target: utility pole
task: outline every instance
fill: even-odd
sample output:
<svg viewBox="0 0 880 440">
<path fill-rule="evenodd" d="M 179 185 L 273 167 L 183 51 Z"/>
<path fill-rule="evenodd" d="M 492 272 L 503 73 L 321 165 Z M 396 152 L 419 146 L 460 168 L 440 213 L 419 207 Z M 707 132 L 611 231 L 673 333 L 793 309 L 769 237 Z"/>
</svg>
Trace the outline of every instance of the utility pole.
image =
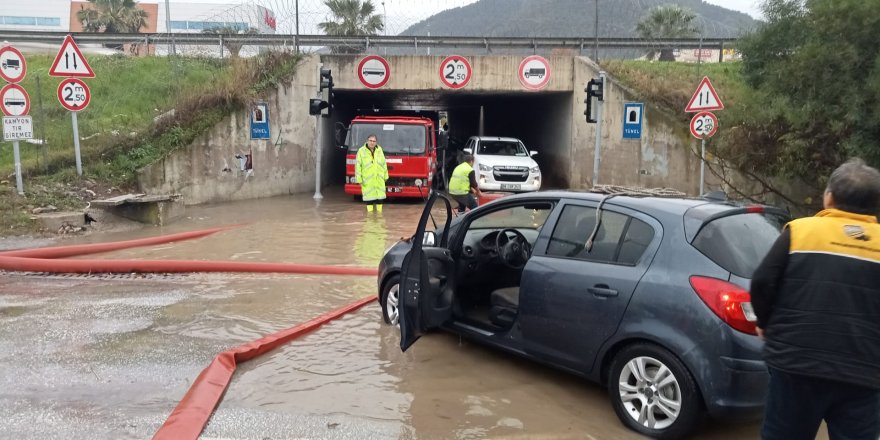
<svg viewBox="0 0 880 440">
<path fill-rule="evenodd" d="M 598 63 L 599 59 L 598 58 L 598 42 L 599 20 L 599 0 L 595 0 L 594 5 L 595 3 L 594 24 L 594 45 L 593 58 L 594 62 Z"/>
<path fill-rule="evenodd" d="M 171 27 L 170 2 L 169 0 L 165 0 L 166 18 L 166 30 L 169 35 L 170 39 L 170 55 L 176 55 L 176 47 Z"/>
<path fill-rule="evenodd" d="M 299 1 L 297 0 L 295 2 L 295 40 L 296 52 L 298 55 L 299 51 L 299 6 L 298 8 Z"/>
</svg>

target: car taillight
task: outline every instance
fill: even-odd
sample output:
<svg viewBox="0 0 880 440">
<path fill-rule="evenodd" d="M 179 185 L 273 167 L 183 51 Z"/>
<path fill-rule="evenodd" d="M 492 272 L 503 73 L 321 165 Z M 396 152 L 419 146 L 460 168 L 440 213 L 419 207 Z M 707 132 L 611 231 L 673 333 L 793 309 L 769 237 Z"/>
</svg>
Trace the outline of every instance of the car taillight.
<svg viewBox="0 0 880 440">
<path fill-rule="evenodd" d="M 756 336 L 756 318 L 752 306 L 749 292 L 736 285 L 719 279 L 699 276 L 690 276 L 690 283 L 694 290 L 705 304 L 721 319 L 736 330 Z"/>
</svg>

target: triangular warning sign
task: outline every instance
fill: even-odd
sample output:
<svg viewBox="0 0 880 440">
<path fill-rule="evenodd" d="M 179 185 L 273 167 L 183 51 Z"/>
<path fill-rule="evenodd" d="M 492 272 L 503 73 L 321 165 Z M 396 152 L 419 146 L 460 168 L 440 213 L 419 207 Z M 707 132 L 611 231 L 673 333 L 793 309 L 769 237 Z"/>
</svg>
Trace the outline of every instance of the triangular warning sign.
<svg viewBox="0 0 880 440">
<path fill-rule="evenodd" d="M 49 76 L 68 77 L 94 77 L 96 76 L 73 39 L 71 35 L 67 35 L 55 59 L 49 72 Z"/>
<path fill-rule="evenodd" d="M 724 107 L 708 77 L 704 77 L 698 87 L 685 110 L 685 112 L 694 112 L 711 111 L 724 109 Z"/>
</svg>

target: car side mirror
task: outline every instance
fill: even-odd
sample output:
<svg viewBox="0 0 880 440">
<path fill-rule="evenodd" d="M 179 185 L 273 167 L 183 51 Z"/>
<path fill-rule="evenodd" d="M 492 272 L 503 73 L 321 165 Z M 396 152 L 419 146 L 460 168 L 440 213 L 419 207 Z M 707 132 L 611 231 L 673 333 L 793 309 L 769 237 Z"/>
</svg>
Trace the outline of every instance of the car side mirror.
<svg viewBox="0 0 880 440">
<path fill-rule="evenodd" d="M 534 150 L 530 150 L 529 153 L 530 157 L 534 157 L 534 156 L 538 155 L 538 152 Z"/>
<path fill-rule="evenodd" d="M 464 148 L 462 151 L 467 154 L 473 154 L 473 149 L 471 148 Z"/>
<path fill-rule="evenodd" d="M 343 123 L 337 122 L 334 131 L 334 138 L 339 148 L 344 149 L 348 149 L 348 144 L 347 146 L 345 142 L 347 135 L 348 130 Z"/>
</svg>

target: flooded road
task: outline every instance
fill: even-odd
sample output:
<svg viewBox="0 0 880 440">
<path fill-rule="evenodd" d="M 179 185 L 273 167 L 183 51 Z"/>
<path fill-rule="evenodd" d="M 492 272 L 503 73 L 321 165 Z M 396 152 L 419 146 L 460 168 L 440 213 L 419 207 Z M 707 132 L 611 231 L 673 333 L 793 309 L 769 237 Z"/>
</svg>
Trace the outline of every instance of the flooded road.
<svg viewBox="0 0 880 440">
<path fill-rule="evenodd" d="M 0 347 L 6 355 L 0 361 L 0 430 L 5 438 L 143 439 L 152 437 L 195 378 L 219 352 L 292 326 L 377 292 L 374 277 L 225 274 L 80 276 L 0 273 Z M 373 303 L 262 357 L 241 365 L 201 438 L 281 439 L 296 438 L 406 439 L 539 438 L 641 439 L 623 427 L 615 416 L 603 388 L 578 378 L 438 332 L 424 337 L 406 353 L 401 353 L 396 329 L 383 324 L 378 304 Z M 66 240 L 64 244 L 123 240 L 231 224 L 243 226 L 196 240 L 114 252 L 99 258 L 198 259 L 326 264 L 375 268 L 385 249 L 402 236 L 412 235 L 421 210 L 420 203 L 386 203 L 383 215 L 367 214 L 362 205 L 335 191 L 317 205 L 308 195 L 187 208 L 187 218 L 166 227 Z M 710 422 L 698 432 L 698 438 L 723 439 L 757 438 L 759 423 L 753 422 Z"/>
</svg>

